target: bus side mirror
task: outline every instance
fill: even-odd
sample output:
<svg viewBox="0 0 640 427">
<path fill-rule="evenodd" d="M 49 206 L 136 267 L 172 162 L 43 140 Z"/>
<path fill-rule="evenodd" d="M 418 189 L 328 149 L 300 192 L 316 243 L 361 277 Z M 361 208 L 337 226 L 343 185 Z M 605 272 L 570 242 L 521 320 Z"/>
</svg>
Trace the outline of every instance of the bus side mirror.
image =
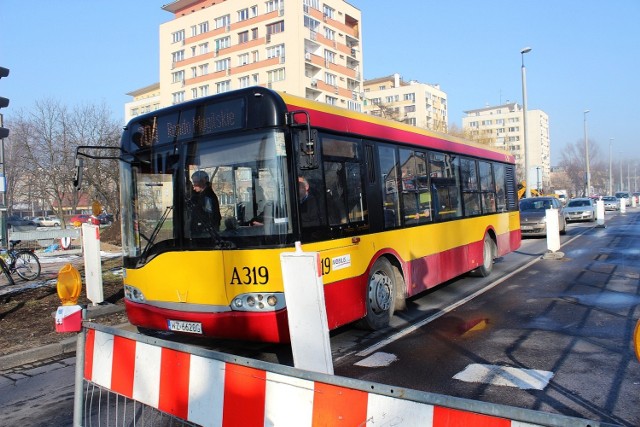
<svg viewBox="0 0 640 427">
<path fill-rule="evenodd" d="M 76 190 L 80 190 L 82 177 L 83 169 L 83 159 L 79 157 L 76 157 L 75 164 L 76 162 L 76 171 L 73 182 L 74 187 Z"/>
<path fill-rule="evenodd" d="M 305 170 L 317 169 L 319 166 L 317 149 L 318 133 L 316 129 L 312 129 L 308 130 L 306 129 L 299 132 L 299 165 L 300 169 Z"/>
</svg>

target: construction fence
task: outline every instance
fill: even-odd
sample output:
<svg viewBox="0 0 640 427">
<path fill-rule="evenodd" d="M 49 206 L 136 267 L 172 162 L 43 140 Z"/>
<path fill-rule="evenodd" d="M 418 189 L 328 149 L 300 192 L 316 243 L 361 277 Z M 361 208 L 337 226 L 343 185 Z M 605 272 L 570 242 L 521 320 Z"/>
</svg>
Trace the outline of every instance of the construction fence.
<svg viewBox="0 0 640 427">
<path fill-rule="evenodd" d="M 237 427 L 268 426 L 432 426 L 436 427 L 465 426 L 508 426 L 519 427 L 550 426 L 593 427 L 609 425 L 594 421 L 418 391 L 343 377 L 317 373 L 222 353 L 151 337 L 94 323 L 85 323 L 78 340 L 74 425 L 195 426 Z"/>
</svg>

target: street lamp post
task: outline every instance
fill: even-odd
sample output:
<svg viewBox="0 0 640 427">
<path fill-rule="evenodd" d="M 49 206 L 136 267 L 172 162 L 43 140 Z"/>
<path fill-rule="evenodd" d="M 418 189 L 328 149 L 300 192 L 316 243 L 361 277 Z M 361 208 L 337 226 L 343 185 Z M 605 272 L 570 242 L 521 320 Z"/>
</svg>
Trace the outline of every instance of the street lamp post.
<svg viewBox="0 0 640 427">
<path fill-rule="evenodd" d="M 620 160 L 619 160 L 620 178 L 620 184 L 619 191 L 623 191 L 624 189 L 623 183 L 622 164 L 622 152 L 619 152 Z"/>
<path fill-rule="evenodd" d="M 521 50 L 522 67 L 521 65 L 522 90 L 523 102 L 523 128 L 524 162 L 525 195 L 526 198 L 531 197 L 530 187 L 530 183 L 528 182 L 529 160 L 527 138 L 527 102 L 526 79 L 526 69 L 524 63 L 524 55 L 532 50 L 530 47 L 526 47 Z"/>
<path fill-rule="evenodd" d="M 613 194 L 613 190 L 612 171 L 612 148 L 613 138 L 610 138 L 609 151 L 609 189 L 608 194 L 611 195 Z"/>
<path fill-rule="evenodd" d="M 584 128 L 585 150 L 586 172 L 586 189 L 585 196 L 588 197 L 590 196 L 590 190 L 591 186 L 590 177 L 590 169 L 589 148 L 587 132 L 587 122 L 586 115 L 591 110 L 585 110 L 583 114 L 584 114 Z"/>
</svg>

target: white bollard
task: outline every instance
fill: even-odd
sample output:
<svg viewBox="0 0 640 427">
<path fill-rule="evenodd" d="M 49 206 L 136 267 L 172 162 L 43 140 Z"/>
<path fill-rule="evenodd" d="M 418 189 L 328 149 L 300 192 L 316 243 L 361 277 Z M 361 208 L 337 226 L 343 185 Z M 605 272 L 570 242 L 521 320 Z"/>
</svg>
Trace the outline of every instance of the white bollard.
<svg viewBox="0 0 640 427">
<path fill-rule="evenodd" d="M 601 199 L 596 201 L 596 212 L 597 226 L 600 227 L 604 227 L 605 225 L 605 214 L 604 203 Z"/>
<path fill-rule="evenodd" d="M 281 264 L 293 358 L 295 368 L 334 375 L 324 295 L 323 279 L 320 271 L 319 252 L 302 252 L 300 242 L 296 242 L 296 252 L 281 253 Z"/>
<path fill-rule="evenodd" d="M 620 211 L 621 213 L 625 213 L 626 211 L 626 207 L 627 199 L 625 198 L 621 198 L 620 201 Z"/>
<path fill-rule="evenodd" d="M 547 239 L 547 247 L 549 251 L 554 252 L 558 251 L 560 249 L 559 224 L 558 213 L 558 209 L 546 209 Z"/>
<path fill-rule="evenodd" d="M 102 303 L 104 299 L 101 264 L 100 243 L 100 237 L 99 226 L 85 223 L 82 226 L 83 253 L 85 266 L 85 279 L 87 291 L 87 298 L 95 305 Z"/>
</svg>

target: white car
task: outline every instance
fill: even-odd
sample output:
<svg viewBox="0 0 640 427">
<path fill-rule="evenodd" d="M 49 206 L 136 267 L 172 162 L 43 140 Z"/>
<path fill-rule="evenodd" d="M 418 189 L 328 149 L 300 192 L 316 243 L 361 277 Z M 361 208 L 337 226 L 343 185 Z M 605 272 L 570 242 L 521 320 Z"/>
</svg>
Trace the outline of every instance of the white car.
<svg viewBox="0 0 640 427">
<path fill-rule="evenodd" d="M 617 198 L 613 196 L 605 196 L 600 199 L 603 201 L 605 211 L 606 210 L 620 210 L 620 199 Z"/>
<path fill-rule="evenodd" d="M 39 226 L 44 227 L 49 227 L 60 226 L 62 222 L 58 217 L 51 216 L 47 216 L 45 217 L 37 217 L 32 220 Z"/>
<path fill-rule="evenodd" d="M 568 201 L 564 209 L 564 211 L 567 221 L 596 221 L 596 209 L 595 204 L 591 198 L 576 198 Z"/>
</svg>

